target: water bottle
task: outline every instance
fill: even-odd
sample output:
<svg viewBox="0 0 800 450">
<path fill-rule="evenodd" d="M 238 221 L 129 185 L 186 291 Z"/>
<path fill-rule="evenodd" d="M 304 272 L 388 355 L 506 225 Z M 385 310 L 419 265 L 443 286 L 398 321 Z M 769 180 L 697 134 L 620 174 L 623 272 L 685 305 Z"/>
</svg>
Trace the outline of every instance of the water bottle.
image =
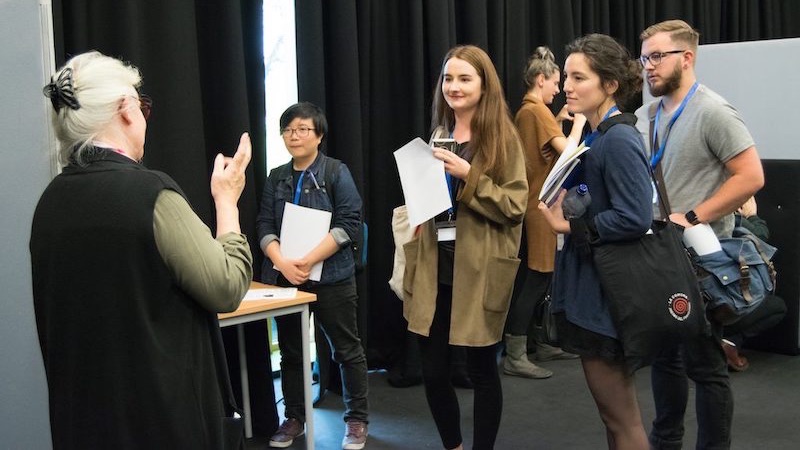
<svg viewBox="0 0 800 450">
<path fill-rule="evenodd" d="M 573 219 L 581 217 L 585 212 L 591 202 L 591 195 L 590 195 L 586 184 L 580 184 L 569 189 L 562 203 L 562 208 L 565 219 Z"/>
</svg>

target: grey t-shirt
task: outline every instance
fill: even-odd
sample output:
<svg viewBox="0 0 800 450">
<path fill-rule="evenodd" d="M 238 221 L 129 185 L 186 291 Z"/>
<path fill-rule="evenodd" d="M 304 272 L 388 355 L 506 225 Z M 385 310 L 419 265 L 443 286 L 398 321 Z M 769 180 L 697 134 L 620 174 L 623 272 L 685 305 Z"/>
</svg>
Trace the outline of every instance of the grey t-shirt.
<svg viewBox="0 0 800 450">
<path fill-rule="evenodd" d="M 684 212 L 691 210 L 714 194 L 730 175 L 725 168 L 725 163 L 746 149 L 754 145 L 754 141 L 737 111 L 723 97 L 701 84 L 667 134 L 667 126 L 674 113 L 666 114 L 662 111 L 659 118 L 659 145 L 666 136 L 666 145 L 661 163 L 670 204 L 673 211 Z M 637 109 L 637 127 L 643 136 L 650 150 L 653 143 L 649 135 L 651 102 Z M 733 213 L 710 223 L 718 237 L 729 237 L 734 227 Z"/>
</svg>

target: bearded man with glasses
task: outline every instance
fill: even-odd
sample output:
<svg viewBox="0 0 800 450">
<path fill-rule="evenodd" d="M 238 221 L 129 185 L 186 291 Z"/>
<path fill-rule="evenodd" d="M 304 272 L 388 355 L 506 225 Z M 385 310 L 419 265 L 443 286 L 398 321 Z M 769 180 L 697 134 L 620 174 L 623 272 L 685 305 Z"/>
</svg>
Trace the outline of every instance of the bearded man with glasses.
<svg viewBox="0 0 800 450">
<path fill-rule="evenodd" d="M 662 176 L 671 209 L 670 221 L 687 228 L 702 223 L 709 223 L 718 237 L 730 237 L 734 226 L 734 211 L 762 187 L 764 182 L 763 170 L 753 139 L 737 111 L 723 98 L 696 80 L 694 68 L 700 34 L 684 21 L 670 20 L 650 26 L 641 34 L 642 50 L 640 58 L 651 94 L 660 98 L 637 109 L 637 126 L 651 150 L 651 165 L 657 177 Z M 730 448 L 733 399 L 727 369 L 726 358 L 721 346 L 721 323 L 712 323 L 712 334 L 699 336 L 692 340 L 681 344 L 654 362 L 651 373 L 656 415 L 649 438 L 654 449 L 680 449 L 682 445 L 684 415 L 688 400 L 688 377 L 695 382 L 698 429 L 696 449 L 726 449 Z"/>
</svg>

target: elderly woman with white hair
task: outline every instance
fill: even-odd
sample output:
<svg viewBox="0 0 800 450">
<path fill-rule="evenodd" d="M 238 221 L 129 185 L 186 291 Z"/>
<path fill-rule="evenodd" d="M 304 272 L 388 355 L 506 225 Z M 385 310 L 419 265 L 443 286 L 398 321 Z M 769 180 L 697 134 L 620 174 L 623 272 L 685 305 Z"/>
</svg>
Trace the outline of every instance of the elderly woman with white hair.
<svg viewBox="0 0 800 450">
<path fill-rule="evenodd" d="M 195 214 L 177 184 L 166 174 L 148 169 L 140 163 L 144 153 L 145 133 L 152 102 L 137 90 L 142 78 L 136 68 L 95 51 L 74 56 L 56 74 L 44 90 L 54 107 L 53 126 L 60 143 L 64 169 L 45 190 L 35 210 L 30 243 L 34 304 L 40 344 L 48 383 L 53 447 L 57 449 L 120 448 L 174 448 L 219 449 L 241 439 L 240 420 L 234 419 L 227 370 L 223 362 L 216 313 L 236 310 L 252 278 L 252 258 L 246 237 L 241 234 L 237 204 L 245 183 L 244 171 L 252 154 L 248 135 L 243 134 L 234 157 L 216 156 L 210 186 L 216 209 L 216 238 Z"/>
</svg>

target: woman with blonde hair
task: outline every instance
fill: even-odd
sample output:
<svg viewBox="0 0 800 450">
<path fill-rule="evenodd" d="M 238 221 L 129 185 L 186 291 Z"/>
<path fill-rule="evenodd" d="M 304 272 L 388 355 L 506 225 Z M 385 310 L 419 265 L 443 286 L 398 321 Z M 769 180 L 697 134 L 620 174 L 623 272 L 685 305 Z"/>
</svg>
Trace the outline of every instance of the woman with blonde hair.
<svg viewBox="0 0 800 450">
<path fill-rule="evenodd" d="M 522 147 L 510 117 L 498 76 L 488 54 L 475 46 L 460 46 L 450 50 L 445 57 L 434 94 L 432 119 L 433 137 L 451 137 L 457 143 L 452 151 L 434 147 L 434 156 L 443 161 L 454 207 L 420 226 L 414 239 L 404 246 L 407 262 L 404 280 L 404 312 L 410 331 L 419 335 L 426 397 L 445 449 L 463 449 L 459 404 L 450 377 L 451 346 L 460 346 L 466 349 L 468 374 L 474 385 L 474 408 L 473 449 L 492 449 L 497 435 L 502 409 L 502 391 L 497 366 L 497 344 L 501 338 L 519 259 L 518 255 L 522 221 L 527 203 L 527 185 Z"/>
<path fill-rule="evenodd" d="M 565 105 L 556 118 L 548 107 L 559 92 L 560 70 L 550 49 L 546 47 L 538 47 L 528 62 L 524 78 L 527 90 L 521 107 L 514 118 L 527 156 L 527 174 L 529 186 L 528 205 L 524 222 L 527 253 L 527 267 L 522 267 L 524 282 L 519 293 L 513 297 L 506 326 L 504 374 L 529 378 L 550 378 L 552 371 L 534 364 L 528 358 L 528 331 L 536 308 L 544 299 L 551 282 L 556 250 L 556 236 L 538 209 L 538 196 L 545 178 L 553 167 L 560 154 L 570 145 L 575 145 L 579 142 L 586 119 L 582 114 L 570 115 Z M 536 351 L 534 358 L 538 361 L 547 361 L 557 359 L 572 359 L 578 357 L 542 342 L 536 341 Z M 562 131 L 562 121 L 573 121 L 570 135 L 566 138 Z"/>
</svg>

